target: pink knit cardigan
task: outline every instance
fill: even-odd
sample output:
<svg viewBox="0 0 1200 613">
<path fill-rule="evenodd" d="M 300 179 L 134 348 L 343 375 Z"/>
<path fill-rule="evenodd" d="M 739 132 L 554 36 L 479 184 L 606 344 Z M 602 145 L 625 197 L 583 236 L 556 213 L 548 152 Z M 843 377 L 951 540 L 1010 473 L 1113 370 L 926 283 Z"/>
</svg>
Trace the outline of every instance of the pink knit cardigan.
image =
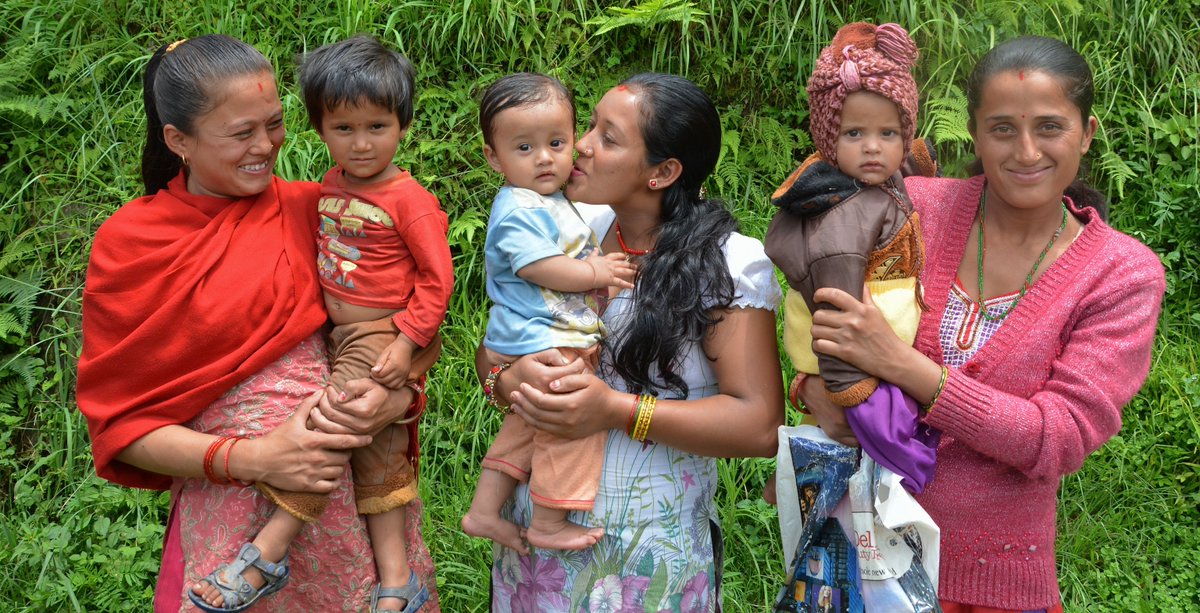
<svg viewBox="0 0 1200 613">
<path fill-rule="evenodd" d="M 951 370 L 945 389 L 926 421 L 943 431 L 934 478 L 919 500 L 942 530 L 940 599 L 1010 609 L 1041 609 L 1060 601 L 1055 565 L 1056 495 L 1062 476 L 1080 470 L 1085 458 L 1121 429 L 1121 410 L 1144 383 L 1165 285 L 1163 268 L 1155 254 L 1138 241 L 1112 229 L 1091 209 L 1070 209 L 1086 225 L 1069 249 L 1043 273 L 988 343 L 963 368 Z M 921 217 L 927 257 L 922 281 L 930 310 L 923 315 L 915 346 L 935 361 L 942 362 L 939 327 L 980 199 L 983 177 L 966 180 L 907 178 L 906 188 Z"/>
</svg>

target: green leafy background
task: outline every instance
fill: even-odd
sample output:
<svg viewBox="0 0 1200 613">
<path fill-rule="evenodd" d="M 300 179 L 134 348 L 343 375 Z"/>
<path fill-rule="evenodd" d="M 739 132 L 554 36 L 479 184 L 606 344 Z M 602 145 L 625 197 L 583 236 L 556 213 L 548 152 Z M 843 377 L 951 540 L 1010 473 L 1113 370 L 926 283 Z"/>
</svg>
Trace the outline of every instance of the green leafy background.
<svg viewBox="0 0 1200 613">
<path fill-rule="evenodd" d="M 424 418 L 423 496 L 427 502 L 426 537 L 437 563 L 444 611 L 486 611 L 490 544 L 464 537 L 456 526 L 469 502 L 479 460 L 500 420 L 482 404 L 470 357 L 487 321 L 481 255 L 487 207 L 499 181 L 482 159 L 476 117 L 478 95 L 497 76 L 520 69 L 553 73 L 574 89 L 583 119 L 603 92 L 622 77 L 644 69 L 685 74 L 709 91 L 722 111 L 725 134 L 721 161 L 707 188 L 735 209 L 745 233 L 761 237 L 772 212 L 766 196 L 810 150 L 804 87 L 816 55 L 840 24 L 857 19 L 900 22 L 912 32 L 922 53 L 916 76 L 923 92 L 919 132 L 936 140 L 948 174 L 960 175 L 972 156 L 961 87 L 974 60 L 997 42 L 1024 33 L 1061 37 L 1085 55 L 1096 73 L 1099 132 L 1090 159 L 1089 179 L 1112 197 L 1112 224 L 1151 245 L 1167 267 L 1168 289 L 1151 373 L 1140 395 L 1126 408 L 1124 430 L 1062 484 L 1057 555 L 1067 611 L 1193 611 L 1200 608 L 1200 481 L 1197 356 L 1200 334 L 1196 271 L 1200 253 L 1200 151 L 1200 27 L 1196 0 L 936 0 L 860 1 L 655 0 L 643 2 L 477 0 L 313 1 L 0 0 L 0 604 L 12 611 L 149 610 L 168 500 L 164 494 L 116 487 L 95 478 L 85 424 L 73 404 L 81 292 L 91 236 L 102 220 L 141 191 L 138 173 L 144 130 L 140 75 L 151 52 L 165 42 L 216 31 L 242 38 L 264 52 L 276 66 L 290 132 L 277 171 L 288 179 L 317 179 L 331 162 L 306 120 L 295 86 L 295 55 L 358 32 L 370 32 L 407 54 L 419 69 L 418 117 L 398 156 L 441 199 L 449 214 L 458 286 L 445 326 L 446 350 L 432 377 L 432 409 Z M 763 611 L 772 599 L 783 574 L 775 514 L 758 496 L 773 467 L 768 460 L 723 461 L 717 503 L 729 536 L 725 588 L 727 611 Z"/>
</svg>

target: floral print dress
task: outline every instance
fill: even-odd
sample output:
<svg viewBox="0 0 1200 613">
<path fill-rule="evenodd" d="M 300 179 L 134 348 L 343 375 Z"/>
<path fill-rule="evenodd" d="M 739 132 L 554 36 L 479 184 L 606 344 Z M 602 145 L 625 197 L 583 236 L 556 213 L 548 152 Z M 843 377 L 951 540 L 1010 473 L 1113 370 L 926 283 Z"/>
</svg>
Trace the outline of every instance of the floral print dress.
<svg viewBox="0 0 1200 613">
<path fill-rule="evenodd" d="M 373 554 L 363 518 L 356 511 L 352 480 L 347 471 L 321 519 L 306 525 L 288 550 L 291 579 L 284 589 L 259 601 L 252 609 L 257 612 L 324 611 L 362 611 L 367 607 L 376 578 Z M 180 611 L 197 611 L 185 591 L 219 565 L 233 561 L 243 543 L 250 541 L 275 511 L 275 506 L 254 488 L 215 485 L 202 478 L 176 478 L 173 489 L 176 525 L 184 563 Z M 299 402 L 320 388 L 329 376 L 323 335 L 316 333 L 260 372 L 238 384 L 186 425 L 195 430 L 220 435 L 261 436 L 286 420 Z M 423 507 L 419 499 L 409 504 L 405 529 L 409 563 L 432 595 L 422 610 L 431 613 L 439 611 L 433 562 L 421 534 Z M 180 572 L 168 568 L 165 554 L 163 572 Z"/>
<path fill-rule="evenodd" d="M 492 572 L 492 610 L 498 612 L 704 612 L 720 610 L 721 539 L 714 499 L 717 482 L 717 459 L 686 453 L 651 441 L 635 442 L 623 431 L 611 430 L 608 437 L 599 491 L 592 512 L 572 512 L 568 519 L 579 524 L 605 527 L 605 536 L 595 547 L 584 551 L 535 550 L 528 557 L 496 544 Z M 759 241 L 734 233 L 726 241 L 725 254 L 735 286 L 734 307 L 776 310 L 782 297 L 773 269 Z M 688 348 L 681 371 L 689 389 L 688 400 L 717 394 L 717 380 L 699 342 Z M 627 321 L 632 295 L 627 289 L 611 301 L 603 317 L 610 334 L 618 335 Z M 607 206 L 577 205 L 599 238 L 605 236 L 615 217 Z M 522 485 L 517 490 L 511 516 L 519 525 L 528 526 L 531 509 L 527 487 Z M 607 381 L 617 391 L 626 391 L 619 379 Z"/>
</svg>

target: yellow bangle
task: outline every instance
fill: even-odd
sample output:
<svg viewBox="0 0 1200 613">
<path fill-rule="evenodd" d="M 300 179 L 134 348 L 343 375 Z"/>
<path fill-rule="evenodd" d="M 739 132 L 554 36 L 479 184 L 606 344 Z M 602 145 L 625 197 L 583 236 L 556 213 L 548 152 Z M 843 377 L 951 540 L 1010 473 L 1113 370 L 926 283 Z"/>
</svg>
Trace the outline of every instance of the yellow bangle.
<svg viewBox="0 0 1200 613">
<path fill-rule="evenodd" d="M 648 433 L 649 428 L 653 412 L 657 401 L 656 397 L 648 394 L 639 395 L 639 400 L 637 416 L 631 437 L 634 441 L 644 441 Z"/>
<path fill-rule="evenodd" d="M 938 385 L 930 402 L 922 406 L 922 411 L 926 414 L 930 413 L 939 399 L 943 392 L 948 378 L 948 367 L 942 366 Z"/>
</svg>

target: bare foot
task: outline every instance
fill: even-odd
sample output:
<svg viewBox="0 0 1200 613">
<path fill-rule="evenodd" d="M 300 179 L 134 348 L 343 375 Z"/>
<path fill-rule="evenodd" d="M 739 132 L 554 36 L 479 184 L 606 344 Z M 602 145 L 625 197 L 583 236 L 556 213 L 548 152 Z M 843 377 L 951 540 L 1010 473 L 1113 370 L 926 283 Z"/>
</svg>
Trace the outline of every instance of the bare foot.
<svg viewBox="0 0 1200 613">
<path fill-rule="evenodd" d="M 205 579 L 203 579 L 193 584 L 191 591 L 210 605 L 217 607 L 224 607 L 225 603 L 223 597 L 216 587 Z M 243 578 L 257 590 L 267 582 L 259 569 L 250 566 L 242 574 Z M 228 568 L 222 574 L 229 573 Z M 223 576 L 221 581 L 225 582 L 225 577 Z"/>
<path fill-rule="evenodd" d="M 516 551 L 527 556 L 530 552 L 524 541 L 524 531 L 515 523 L 508 521 L 497 515 L 482 514 L 476 517 L 469 512 L 462 519 L 461 524 L 463 531 L 469 535 L 476 537 L 486 538 Z"/>
<path fill-rule="evenodd" d="M 580 550 L 587 549 L 595 545 L 604 535 L 604 528 L 591 528 L 571 523 L 565 519 L 554 521 L 539 521 L 536 517 L 527 531 L 527 538 L 530 544 L 536 547 L 547 549 L 566 550 Z"/>
</svg>

